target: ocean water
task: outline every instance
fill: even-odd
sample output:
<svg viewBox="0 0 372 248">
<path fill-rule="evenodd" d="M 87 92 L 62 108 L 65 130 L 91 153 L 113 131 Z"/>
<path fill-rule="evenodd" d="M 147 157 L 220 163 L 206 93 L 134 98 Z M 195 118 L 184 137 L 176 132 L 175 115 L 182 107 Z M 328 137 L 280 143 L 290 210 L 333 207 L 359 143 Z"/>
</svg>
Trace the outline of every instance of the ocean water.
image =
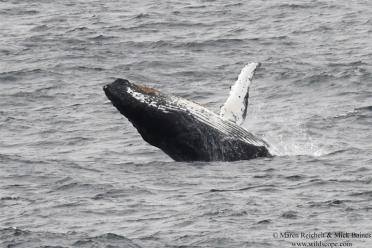
<svg viewBox="0 0 372 248">
<path fill-rule="evenodd" d="M 314 241 L 280 236 L 285 232 L 305 233 L 334 232 L 372 233 L 372 2 L 359 0 L 251 1 L 194 0 L 190 1 L 45 1 L 29 1 L 9 0 L 0 3 L 0 247 L 274 247 L 294 247 L 293 241 Z M 230 85 L 235 81 L 242 67 L 249 62 L 262 62 L 250 90 L 250 102 L 245 128 L 270 143 L 274 157 L 235 162 L 187 163 L 174 162 L 158 149 L 145 143 L 135 129 L 106 99 L 102 86 L 120 77 L 195 101 L 217 112 L 227 97 Z M 349 242 L 355 247 L 372 247 L 372 238 L 332 238 L 314 240 L 326 242 Z"/>
</svg>

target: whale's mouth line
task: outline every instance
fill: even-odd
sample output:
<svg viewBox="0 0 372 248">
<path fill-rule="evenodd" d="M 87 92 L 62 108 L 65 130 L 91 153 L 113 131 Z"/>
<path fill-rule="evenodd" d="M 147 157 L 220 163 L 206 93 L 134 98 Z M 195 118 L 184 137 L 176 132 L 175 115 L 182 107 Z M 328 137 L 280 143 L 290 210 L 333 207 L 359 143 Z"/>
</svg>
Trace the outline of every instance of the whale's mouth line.
<svg viewBox="0 0 372 248">
<path fill-rule="evenodd" d="M 105 85 L 104 84 L 103 89 L 105 93 L 105 94 L 110 101 L 112 102 L 112 94 L 109 89 L 109 85 Z"/>
</svg>

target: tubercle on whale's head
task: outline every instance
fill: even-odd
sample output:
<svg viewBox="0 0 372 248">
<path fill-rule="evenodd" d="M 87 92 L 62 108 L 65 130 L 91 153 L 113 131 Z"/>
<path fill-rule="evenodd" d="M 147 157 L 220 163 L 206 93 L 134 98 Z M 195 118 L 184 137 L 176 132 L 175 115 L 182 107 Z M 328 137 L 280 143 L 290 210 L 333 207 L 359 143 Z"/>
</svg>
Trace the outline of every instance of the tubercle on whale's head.
<svg viewBox="0 0 372 248">
<path fill-rule="evenodd" d="M 140 93 L 150 95 L 156 96 L 160 94 L 161 93 L 157 90 L 146 86 L 140 85 L 133 85 L 135 90 Z"/>
</svg>

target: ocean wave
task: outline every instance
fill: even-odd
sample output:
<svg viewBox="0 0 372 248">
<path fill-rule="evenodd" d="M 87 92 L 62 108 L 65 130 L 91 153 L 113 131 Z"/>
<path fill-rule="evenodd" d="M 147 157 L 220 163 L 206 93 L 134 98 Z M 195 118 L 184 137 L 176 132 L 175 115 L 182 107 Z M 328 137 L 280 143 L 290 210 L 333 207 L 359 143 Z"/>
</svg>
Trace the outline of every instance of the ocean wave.
<svg viewBox="0 0 372 248">
<path fill-rule="evenodd" d="M 131 41 L 123 42 L 123 45 L 140 48 L 192 48 L 190 49 L 205 48 L 210 47 L 215 49 L 216 46 L 222 46 L 240 44 L 250 40 L 255 40 L 255 38 L 245 40 L 243 39 L 228 39 L 222 38 L 220 39 L 216 39 L 201 41 L 186 41 L 184 42 L 172 40 L 145 41 Z"/>
<path fill-rule="evenodd" d="M 27 77 L 38 75 L 43 75 L 50 72 L 41 69 L 19 69 L 21 70 L 16 70 L 10 71 L 0 72 L 0 80 L 3 81 L 11 81 L 9 82 L 20 80 Z"/>
<path fill-rule="evenodd" d="M 138 31 L 143 30 L 141 31 L 156 30 L 166 29 L 173 28 L 171 29 L 180 28 L 191 28 L 195 27 L 200 28 L 205 28 L 213 26 L 213 23 L 194 22 L 186 21 L 182 22 L 172 21 L 166 22 L 168 21 L 154 21 L 156 22 L 143 23 L 131 26 L 129 26 L 119 27 L 119 30 L 124 31 Z"/>
<path fill-rule="evenodd" d="M 40 13 L 40 11 L 33 9 L 15 8 L 5 8 L 0 10 L 0 15 L 9 16 L 23 16 L 36 15 Z"/>
<path fill-rule="evenodd" d="M 24 230 L 12 227 L 7 227 L 9 228 L 0 229 L 0 244 L 4 247 L 31 248 L 29 247 L 57 247 L 61 248 L 76 247 L 87 248 L 96 247 L 141 248 L 131 240 L 123 236 L 112 233 L 107 233 L 100 235 L 91 237 L 84 233 L 73 232 L 61 233 L 57 233 L 46 231 L 36 231 Z"/>
</svg>

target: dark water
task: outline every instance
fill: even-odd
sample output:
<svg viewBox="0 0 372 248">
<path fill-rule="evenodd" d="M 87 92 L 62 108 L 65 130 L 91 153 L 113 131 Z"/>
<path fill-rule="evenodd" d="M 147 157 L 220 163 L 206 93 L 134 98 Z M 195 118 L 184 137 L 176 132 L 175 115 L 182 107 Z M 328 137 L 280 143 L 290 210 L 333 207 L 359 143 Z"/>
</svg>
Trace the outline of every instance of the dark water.
<svg viewBox="0 0 372 248">
<path fill-rule="evenodd" d="M 291 239 L 273 237 L 273 233 L 289 231 L 302 232 L 372 232 L 372 127 L 372 1 L 263 1 L 126 1 L 12 1 L 0 1 L 0 247 L 291 247 Z M 274 148 L 275 157 L 230 163 L 174 163 L 159 150 L 146 144 L 127 120 L 117 112 L 104 96 L 102 86 L 120 77 L 190 99 L 217 111 L 227 97 L 230 84 L 234 81 L 244 64 L 251 61 L 262 62 L 250 92 L 250 105 L 245 128 L 267 140 Z M 370 247 L 372 239 L 352 239 L 353 247 Z"/>
</svg>

